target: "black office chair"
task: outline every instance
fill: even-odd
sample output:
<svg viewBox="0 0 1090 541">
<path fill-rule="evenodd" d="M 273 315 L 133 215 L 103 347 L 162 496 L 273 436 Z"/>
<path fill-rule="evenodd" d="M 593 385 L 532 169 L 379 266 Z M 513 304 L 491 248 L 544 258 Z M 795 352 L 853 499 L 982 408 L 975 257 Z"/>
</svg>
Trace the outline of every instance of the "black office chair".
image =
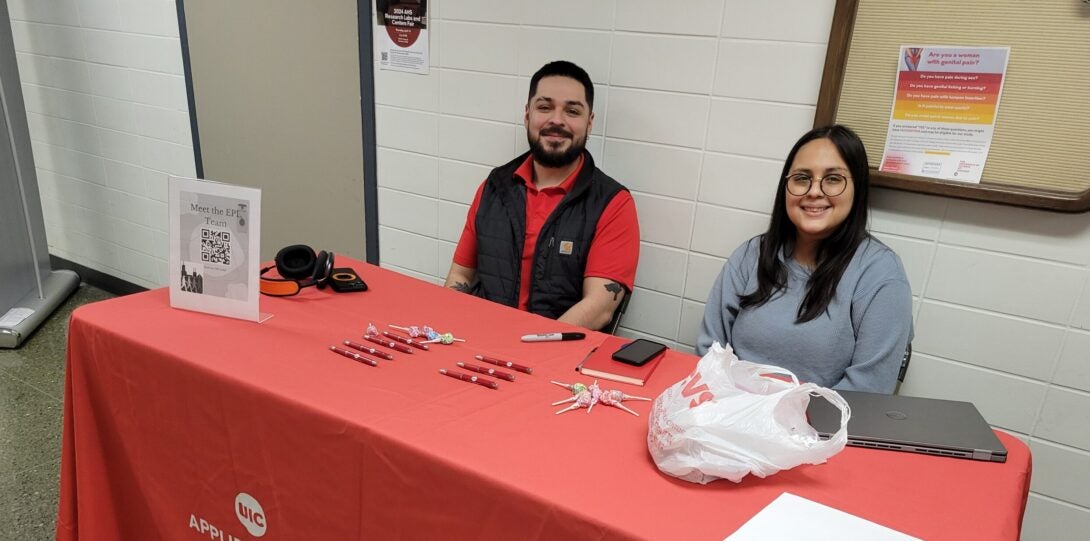
<svg viewBox="0 0 1090 541">
<path fill-rule="evenodd" d="M 898 394 L 901 386 L 906 376 L 912 353 L 912 347 L 910 342 L 907 346 L 903 356 L 901 366 L 897 378 L 894 394 Z"/>
<path fill-rule="evenodd" d="M 904 381 L 908 368 L 910 361 L 912 353 L 912 347 L 910 342 L 906 348 L 902 361 L 901 366 L 897 378 L 898 382 L 900 383 Z"/>
<path fill-rule="evenodd" d="M 620 321 L 626 310 L 632 294 L 631 292 L 626 291 L 625 295 L 615 311 L 611 319 L 600 331 L 613 335 L 615 334 L 620 322 Z"/>
</svg>

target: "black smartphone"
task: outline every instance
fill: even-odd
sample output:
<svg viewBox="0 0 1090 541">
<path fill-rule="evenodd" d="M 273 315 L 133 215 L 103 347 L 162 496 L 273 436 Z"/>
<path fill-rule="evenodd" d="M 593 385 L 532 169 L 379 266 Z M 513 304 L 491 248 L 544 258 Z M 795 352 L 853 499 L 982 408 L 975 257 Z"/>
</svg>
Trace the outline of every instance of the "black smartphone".
<svg viewBox="0 0 1090 541">
<path fill-rule="evenodd" d="M 365 291 L 368 289 L 367 285 L 352 268 L 333 268 L 330 275 L 329 284 L 334 291 L 341 292 L 350 292 Z"/>
<path fill-rule="evenodd" d="M 623 346 L 612 354 L 612 359 L 617 361 L 636 366 L 641 366 L 652 360 L 663 353 L 667 347 L 663 344 L 644 339 L 638 339 Z"/>
</svg>

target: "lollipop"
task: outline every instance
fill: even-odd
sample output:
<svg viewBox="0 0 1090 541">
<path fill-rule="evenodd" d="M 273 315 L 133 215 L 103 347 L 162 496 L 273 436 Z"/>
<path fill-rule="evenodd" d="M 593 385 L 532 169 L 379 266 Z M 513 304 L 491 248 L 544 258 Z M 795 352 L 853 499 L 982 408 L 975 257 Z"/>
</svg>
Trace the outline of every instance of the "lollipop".
<svg viewBox="0 0 1090 541">
<path fill-rule="evenodd" d="M 621 403 L 627 395 L 625 395 L 622 391 L 616 390 L 609 390 L 602 392 L 599 401 L 604 405 L 616 407 L 639 417 L 638 413 L 625 406 Z"/>
<path fill-rule="evenodd" d="M 565 402 L 574 401 L 574 403 L 568 407 L 554 413 L 558 415 L 565 412 L 583 407 L 590 407 L 592 399 L 591 391 L 581 391 L 580 393 L 568 399 L 556 403 L 553 405 L 558 405 Z"/>
<path fill-rule="evenodd" d="M 374 324 L 369 322 L 368 326 L 365 332 L 364 336 L 376 336 L 380 334 L 377 328 Z"/>
<path fill-rule="evenodd" d="M 454 337 L 452 333 L 447 333 L 439 334 L 433 332 L 436 336 L 427 340 L 420 342 L 422 344 L 426 344 L 438 342 L 445 345 L 449 345 L 455 342 L 465 342 L 465 340 Z"/>
<path fill-rule="evenodd" d="M 591 401 L 588 407 L 587 412 L 589 414 L 594 405 L 598 403 L 601 397 L 602 391 L 597 383 L 596 379 L 588 388 L 591 394 Z"/>
<path fill-rule="evenodd" d="M 410 326 L 406 327 L 390 324 L 392 325 L 387 325 L 391 328 L 407 333 L 410 337 L 415 338 L 422 336 L 424 336 L 424 332 L 420 328 L 416 326 Z"/>
<path fill-rule="evenodd" d="M 573 395 L 588 389 L 587 386 L 582 383 L 567 384 L 553 380 L 550 382 L 552 383 L 565 388 L 570 391 Z"/>
</svg>

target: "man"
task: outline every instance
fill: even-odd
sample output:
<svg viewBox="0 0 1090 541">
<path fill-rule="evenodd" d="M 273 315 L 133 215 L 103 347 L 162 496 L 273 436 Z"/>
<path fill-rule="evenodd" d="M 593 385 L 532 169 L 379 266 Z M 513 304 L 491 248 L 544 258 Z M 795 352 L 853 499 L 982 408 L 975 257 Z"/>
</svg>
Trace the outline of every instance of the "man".
<svg viewBox="0 0 1090 541">
<path fill-rule="evenodd" d="M 544 65 L 531 79 L 524 119 L 531 151 L 492 171 L 475 194 L 445 285 L 503 304 L 595 330 L 606 326 L 627 292 L 632 290 L 639 253 L 639 230 L 634 201 L 627 189 L 597 169 L 585 145 L 593 124 L 593 84 L 585 71 L 569 61 L 557 61 Z"/>
</svg>

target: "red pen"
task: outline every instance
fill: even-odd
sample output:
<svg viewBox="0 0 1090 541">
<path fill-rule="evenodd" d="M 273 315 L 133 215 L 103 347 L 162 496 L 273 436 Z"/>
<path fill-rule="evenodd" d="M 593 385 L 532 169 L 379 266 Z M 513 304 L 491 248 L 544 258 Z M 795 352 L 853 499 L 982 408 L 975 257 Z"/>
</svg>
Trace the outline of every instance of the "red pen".
<svg viewBox="0 0 1090 541">
<path fill-rule="evenodd" d="M 330 346 L 330 350 L 341 355 L 368 365 L 378 367 L 378 362 L 372 359 L 366 358 L 359 354 L 334 346 Z"/>
<path fill-rule="evenodd" d="M 412 348 L 398 343 L 392 340 L 388 341 L 382 339 L 375 336 L 365 336 L 364 338 L 367 340 L 401 352 L 411 354 L 414 352 Z"/>
<path fill-rule="evenodd" d="M 348 340 L 344 340 L 344 344 L 354 349 L 379 357 L 388 360 L 393 360 L 394 358 L 392 354 Z"/>
<path fill-rule="evenodd" d="M 438 373 L 464 381 L 477 384 L 494 390 L 498 390 L 498 383 L 478 376 L 456 372 L 449 371 L 445 369 L 440 369 Z"/>
<path fill-rule="evenodd" d="M 476 355 L 475 358 L 481 361 L 498 366 L 505 367 L 528 374 L 532 374 L 532 368 L 521 365 L 510 361 L 506 361 L 484 355 Z"/>
<path fill-rule="evenodd" d="M 458 362 L 457 365 L 464 369 L 474 372 L 488 375 L 509 381 L 515 381 L 514 375 L 491 368 L 483 367 L 462 362 Z"/>
<path fill-rule="evenodd" d="M 429 350 L 429 346 L 427 344 L 423 344 L 417 341 L 395 334 L 391 333 L 387 331 L 382 331 L 382 334 L 388 338 L 395 340 L 401 343 L 421 349 L 425 350 Z"/>
</svg>

